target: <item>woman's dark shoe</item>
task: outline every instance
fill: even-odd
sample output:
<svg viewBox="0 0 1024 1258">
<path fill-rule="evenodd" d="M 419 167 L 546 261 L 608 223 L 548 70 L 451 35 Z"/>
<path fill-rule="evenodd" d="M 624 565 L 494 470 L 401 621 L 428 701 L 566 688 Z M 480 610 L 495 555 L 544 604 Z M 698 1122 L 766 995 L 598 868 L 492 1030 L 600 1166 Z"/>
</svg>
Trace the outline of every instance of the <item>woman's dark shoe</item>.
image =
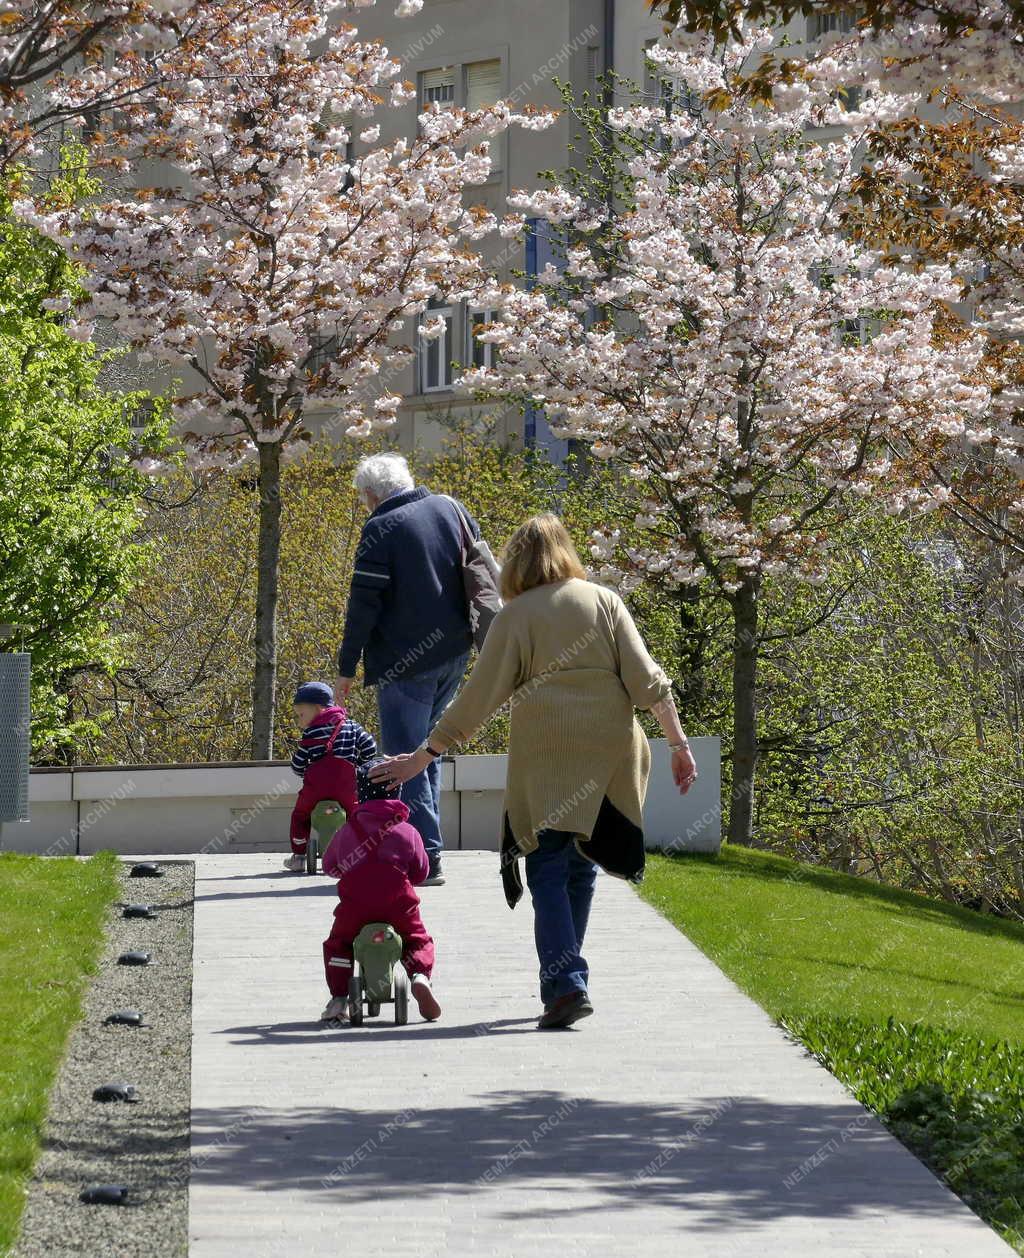
<svg viewBox="0 0 1024 1258">
<path fill-rule="evenodd" d="M 549 1029 L 564 1028 L 593 1013 L 593 1007 L 586 992 L 576 991 L 556 999 L 553 1003 L 546 1007 L 538 1022 L 538 1029 Z"/>
</svg>

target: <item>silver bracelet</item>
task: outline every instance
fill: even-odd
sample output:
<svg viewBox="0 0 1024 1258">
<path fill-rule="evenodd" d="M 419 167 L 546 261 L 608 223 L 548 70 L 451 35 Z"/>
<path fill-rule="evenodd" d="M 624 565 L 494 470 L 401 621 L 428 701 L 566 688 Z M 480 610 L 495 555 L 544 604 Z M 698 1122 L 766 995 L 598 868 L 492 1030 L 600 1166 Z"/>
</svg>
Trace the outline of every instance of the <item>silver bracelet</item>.
<svg viewBox="0 0 1024 1258">
<path fill-rule="evenodd" d="M 680 751 L 685 749 L 689 749 L 689 745 L 687 739 L 684 737 L 683 741 L 679 743 L 669 743 L 668 746 L 671 751 Z"/>
</svg>

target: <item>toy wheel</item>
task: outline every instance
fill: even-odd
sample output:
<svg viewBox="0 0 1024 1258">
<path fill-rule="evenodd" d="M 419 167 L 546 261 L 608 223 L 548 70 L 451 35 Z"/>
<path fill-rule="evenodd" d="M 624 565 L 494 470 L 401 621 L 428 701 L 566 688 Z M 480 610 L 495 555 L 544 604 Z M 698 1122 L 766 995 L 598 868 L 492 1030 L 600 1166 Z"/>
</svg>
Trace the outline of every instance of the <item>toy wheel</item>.
<svg viewBox="0 0 1024 1258">
<path fill-rule="evenodd" d="M 375 1017 L 379 1016 L 381 1008 L 380 1003 L 374 1000 L 367 1000 L 367 1014 L 371 1017 Z"/>
<path fill-rule="evenodd" d="M 350 979 L 348 992 L 349 1014 L 350 1023 L 354 1026 L 360 1026 L 363 1021 L 363 1005 L 362 1000 L 363 992 L 362 978 L 357 968 Z"/>
<path fill-rule="evenodd" d="M 307 875 L 315 875 L 317 871 L 318 850 L 319 842 L 318 837 L 311 834 L 307 842 L 306 853 L 306 871 Z"/>
<path fill-rule="evenodd" d="M 395 968 L 393 981 L 394 985 L 394 1002 L 395 1012 L 394 1019 L 396 1025 L 406 1025 L 408 1020 L 409 978 L 400 963 Z"/>
</svg>

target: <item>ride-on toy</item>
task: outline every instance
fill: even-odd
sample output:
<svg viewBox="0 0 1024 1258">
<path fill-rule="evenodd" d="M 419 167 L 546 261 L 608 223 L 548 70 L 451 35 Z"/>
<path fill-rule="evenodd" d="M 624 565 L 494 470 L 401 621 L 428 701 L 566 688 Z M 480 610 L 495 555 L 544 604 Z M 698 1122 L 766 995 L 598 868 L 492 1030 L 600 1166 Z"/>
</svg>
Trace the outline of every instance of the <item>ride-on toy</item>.
<svg viewBox="0 0 1024 1258">
<path fill-rule="evenodd" d="M 336 801 L 328 800 L 317 803 L 311 815 L 311 831 L 306 850 L 306 873 L 310 875 L 316 874 L 318 861 L 336 831 L 344 825 L 347 814 L 342 805 Z"/>
<path fill-rule="evenodd" d="M 369 1017 L 378 1017 L 382 1003 L 394 1003 L 394 1024 L 405 1025 L 408 1021 L 409 979 L 400 961 L 403 949 L 403 941 L 393 927 L 386 923 L 370 923 L 362 928 L 353 943 L 354 963 L 349 985 L 348 1002 L 350 1024 L 357 1026 L 362 1024 L 364 1001 Z"/>
</svg>

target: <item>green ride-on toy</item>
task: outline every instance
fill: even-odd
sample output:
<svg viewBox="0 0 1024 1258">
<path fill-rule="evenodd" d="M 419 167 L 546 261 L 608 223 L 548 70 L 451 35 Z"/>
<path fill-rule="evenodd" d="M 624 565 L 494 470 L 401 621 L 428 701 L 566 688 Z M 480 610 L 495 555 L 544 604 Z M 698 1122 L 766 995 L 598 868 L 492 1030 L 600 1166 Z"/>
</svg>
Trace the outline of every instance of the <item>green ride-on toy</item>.
<svg viewBox="0 0 1024 1258">
<path fill-rule="evenodd" d="M 352 975 L 349 982 L 348 1003 L 349 1021 L 354 1026 L 362 1025 L 364 1002 L 369 1017 L 378 1017 L 382 1003 L 394 1003 L 394 1024 L 403 1026 L 408 1022 L 409 980 L 401 961 L 404 941 L 388 923 L 370 923 L 362 928 L 353 943 L 354 961 Z"/>
<path fill-rule="evenodd" d="M 345 824 L 347 815 L 343 806 L 336 801 L 328 800 L 317 803 L 311 815 L 311 831 L 306 850 L 306 873 L 314 876 L 317 872 L 318 862 L 334 834 Z"/>
</svg>

